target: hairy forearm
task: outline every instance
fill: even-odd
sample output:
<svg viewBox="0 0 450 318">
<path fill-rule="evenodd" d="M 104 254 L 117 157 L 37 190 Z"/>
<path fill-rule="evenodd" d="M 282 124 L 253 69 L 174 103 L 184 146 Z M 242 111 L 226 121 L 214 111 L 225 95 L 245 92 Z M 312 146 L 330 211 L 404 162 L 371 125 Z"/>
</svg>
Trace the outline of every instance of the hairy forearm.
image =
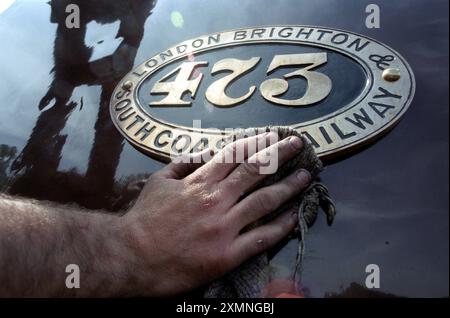
<svg viewBox="0 0 450 318">
<path fill-rule="evenodd" d="M 170 296 L 189 291 L 224 275 L 249 259 L 274 246 L 292 232 L 298 223 L 298 216 L 288 209 L 271 222 L 243 232 L 250 225 L 264 217 L 307 188 L 311 180 L 311 174 L 302 168 L 276 183 L 253 191 L 256 185 L 264 179 L 265 175 L 260 173 L 266 153 L 277 153 L 280 166 L 298 154 L 304 143 L 299 137 L 289 137 L 277 142 L 278 134 L 271 132 L 236 141 L 226 146 L 211 160 L 200 167 L 191 163 L 171 163 L 151 176 L 147 181 L 136 202 L 126 214 L 120 217 L 99 213 L 89 213 L 80 209 L 15 198 L 0 197 L 0 296 Z M 255 143 L 261 149 L 242 164 L 222 164 L 222 160 L 239 149 L 250 149 L 250 145 Z M 68 264 L 77 264 L 80 270 L 80 289 L 67 289 L 65 283 L 67 277 L 66 268 Z M 248 194 L 243 200 L 242 193 Z"/>
<path fill-rule="evenodd" d="M 124 288 L 129 277 L 126 271 L 129 254 L 123 239 L 124 234 L 120 227 L 120 217 L 110 215 L 102 213 L 92 213 L 71 207 L 56 205 L 0 195 L 0 296 L 24 297 L 73 296 L 81 297 L 94 296 L 98 297 L 109 296 L 115 296 L 128 293 Z M 66 273 L 66 266 L 73 263 L 80 267 L 80 288 L 70 289 L 66 287 L 66 278 L 71 273 Z"/>
</svg>

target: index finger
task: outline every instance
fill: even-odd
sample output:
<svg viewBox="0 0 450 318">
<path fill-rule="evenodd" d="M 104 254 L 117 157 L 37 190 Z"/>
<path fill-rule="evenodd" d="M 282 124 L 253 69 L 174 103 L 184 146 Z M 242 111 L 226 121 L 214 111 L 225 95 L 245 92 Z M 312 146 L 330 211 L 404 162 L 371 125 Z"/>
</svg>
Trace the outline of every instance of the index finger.
<svg viewBox="0 0 450 318">
<path fill-rule="evenodd" d="M 188 176 L 194 178 L 196 174 L 200 174 L 206 177 L 206 180 L 213 182 L 217 182 L 222 180 L 228 176 L 238 165 L 256 153 L 278 142 L 279 138 L 278 134 L 272 131 L 245 138 L 240 139 L 229 144 L 219 151 L 217 155 L 204 165 L 195 171 L 192 175 Z"/>
</svg>

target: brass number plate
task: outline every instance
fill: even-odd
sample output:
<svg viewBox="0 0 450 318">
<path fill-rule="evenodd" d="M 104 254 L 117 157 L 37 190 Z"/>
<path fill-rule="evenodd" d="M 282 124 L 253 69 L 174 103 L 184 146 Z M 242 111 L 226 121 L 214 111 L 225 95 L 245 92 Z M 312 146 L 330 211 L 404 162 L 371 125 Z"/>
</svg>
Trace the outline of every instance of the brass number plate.
<svg viewBox="0 0 450 318">
<path fill-rule="evenodd" d="M 196 103 L 208 103 L 215 107 L 229 111 L 237 107 L 245 108 L 257 94 L 274 108 L 273 117 L 277 114 L 276 107 L 287 107 L 299 112 L 312 107 L 321 110 L 322 104 L 341 86 L 346 82 L 345 69 L 341 76 L 332 78 L 325 68 L 331 64 L 330 54 L 338 54 L 350 60 L 363 70 L 366 79 L 360 85 L 364 88 L 349 104 L 339 105 L 338 109 L 315 118 L 290 125 L 307 137 L 321 157 L 333 156 L 366 143 L 388 130 L 401 118 L 411 103 L 415 89 L 414 75 L 407 62 L 394 50 L 377 41 L 355 33 L 327 28 L 306 26 L 271 26 L 228 31 L 199 37 L 179 44 L 149 59 L 126 76 L 115 89 L 110 105 L 112 120 L 119 130 L 135 147 L 161 160 L 167 160 L 178 152 L 194 152 L 206 147 L 221 148 L 230 131 L 225 129 L 206 129 L 180 125 L 156 118 L 148 109 L 162 107 L 175 111 L 191 107 Z M 208 58 L 208 53 L 227 48 L 255 44 L 273 46 L 278 44 L 281 51 L 286 44 L 315 48 L 316 52 L 276 53 L 268 64 L 263 64 L 261 56 L 245 57 L 231 56 L 217 60 Z M 289 98 L 287 94 L 295 89 L 289 84 L 296 79 L 302 79 L 307 87 L 295 98 Z M 260 69 L 266 75 L 250 85 L 243 84 L 242 77 Z M 150 79 L 154 82 L 149 89 L 142 92 L 152 97 L 152 102 L 144 103 L 139 97 L 140 88 Z M 228 92 L 233 85 L 243 88 L 241 96 L 232 96 Z M 206 82 L 205 74 L 213 76 L 213 80 Z M 189 58 L 198 54 L 202 56 L 195 61 Z M 272 125 L 271 117 L 263 125 Z"/>
</svg>

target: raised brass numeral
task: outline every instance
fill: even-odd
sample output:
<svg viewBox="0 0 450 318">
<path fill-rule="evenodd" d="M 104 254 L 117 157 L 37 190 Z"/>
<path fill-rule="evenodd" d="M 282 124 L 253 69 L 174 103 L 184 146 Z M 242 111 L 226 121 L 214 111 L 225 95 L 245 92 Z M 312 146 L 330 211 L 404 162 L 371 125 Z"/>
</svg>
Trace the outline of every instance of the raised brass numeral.
<svg viewBox="0 0 450 318">
<path fill-rule="evenodd" d="M 217 106 L 223 107 L 236 105 L 250 98 L 256 90 L 256 86 L 251 86 L 247 94 L 239 98 L 231 98 L 225 93 L 227 86 L 240 77 L 254 69 L 261 59 L 258 57 L 254 57 L 248 60 L 230 59 L 223 59 L 215 64 L 212 70 L 212 76 L 222 71 L 232 71 L 232 73 L 216 81 L 210 85 L 205 94 L 208 101 Z"/>
<path fill-rule="evenodd" d="M 203 66 L 207 66 L 209 62 L 188 62 L 184 63 L 164 77 L 154 85 L 151 91 L 151 94 L 168 94 L 163 100 L 150 103 L 151 105 L 158 106 L 188 106 L 192 103 L 181 99 L 186 92 L 190 92 L 192 99 L 194 99 L 198 88 L 203 78 L 203 74 L 201 73 L 193 80 L 190 79 L 196 67 Z M 173 82 L 164 82 L 169 78 L 175 74 L 178 74 Z"/>
<path fill-rule="evenodd" d="M 304 106 L 314 104 L 324 99 L 330 94 L 332 87 L 332 80 L 326 75 L 312 70 L 317 67 L 327 63 L 327 53 L 306 53 L 303 54 L 275 55 L 268 69 L 267 75 L 282 67 L 293 66 L 305 66 L 298 70 L 284 75 L 283 79 L 275 78 L 269 79 L 263 82 L 260 87 L 262 96 L 271 103 L 287 106 Z M 240 77 L 251 71 L 257 66 L 261 59 L 260 57 L 254 57 L 248 60 L 230 59 L 224 59 L 216 63 L 212 69 L 212 75 L 225 71 L 231 71 L 231 73 L 213 82 L 206 91 L 205 96 L 210 103 L 220 107 L 230 107 L 248 100 L 256 90 L 256 86 L 251 86 L 246 94 L 237 98 L 232 98 L 226 94 L 227 88 Z M 155 84 L 150 94 L 168 94 L 165 98 L 159 101 L 150 103 L 154 106 L 188 106 L 192 103 L 182 99 L 185 93 L 189 92 L 193 100 L 203 77 L 201 73 L 194 79 L 190 79 L 195 68 L 201 66 L 207 66 L 208 62 L 186 62 L 171 72 Z M 307 80 L 307 89 L 303 96 L 294 100 L 283 99 L 279 97 L 287 92 L 290 86 L 287 79 L 302 77 Z M 166 80 L 177 73 L 176 79 L 170 83 Z"/>
<path fill-rule="evenodd" d="M 284 79 L 269 79 L 262 83 L 260 88 L 262 96 L 267 100 L 274 103 L 289 106 L 302 106 L 314 104 L 322 100 L 328 96 L 332 88 L 332 83 L 329 77 L 321 73 L 311 71 L 312 69 L 324 64 L 327 62 L 327 53 L 307 53 L 301 54 L 279 55 L 275 56 L 267 72 L 267 75 L 281 67 L 304 65 L 309 65 L 294 72 L 283 75 Z M 288 91 L 289 85 L 286 79 L 294 78 L 295 77 L 304 77 L 307 81 L 307 88 L 305 93 L 301 98 L 294 100 L 288 100 L 275 97 L 280 96 Z"/>
</svg>

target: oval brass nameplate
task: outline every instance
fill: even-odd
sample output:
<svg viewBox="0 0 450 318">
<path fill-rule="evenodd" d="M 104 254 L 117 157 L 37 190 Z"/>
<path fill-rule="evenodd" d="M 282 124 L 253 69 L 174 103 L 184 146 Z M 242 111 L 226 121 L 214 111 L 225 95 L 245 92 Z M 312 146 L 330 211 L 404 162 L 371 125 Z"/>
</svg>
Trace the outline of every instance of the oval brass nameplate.
<svg viewBox="0 0 450 318">
<path fill-rule="evenodd" d="M 204 36 L 183 42 L 149 59 L 129 73 L 117 86 L 111 99 L 110 110 L 113 122 L 130 143 L 140 150 L 161 160 L 167 160 L 176 153 L 198 151 L 208 147 L 215 149 L 221 148 L 233 128 L 262 127 L 270 125 L 291 126 L 303 134 L 314 146 L 320 157 L 329 157 L 367 143 L 393 127 L 407 110 L 413 98 L 415 87 L 413 72 L 405 60 L 394 50 L 375 40 L 350 32 L 327 28 L 307 26 L 269 26 L 228 31 Z"/>
</svg>

